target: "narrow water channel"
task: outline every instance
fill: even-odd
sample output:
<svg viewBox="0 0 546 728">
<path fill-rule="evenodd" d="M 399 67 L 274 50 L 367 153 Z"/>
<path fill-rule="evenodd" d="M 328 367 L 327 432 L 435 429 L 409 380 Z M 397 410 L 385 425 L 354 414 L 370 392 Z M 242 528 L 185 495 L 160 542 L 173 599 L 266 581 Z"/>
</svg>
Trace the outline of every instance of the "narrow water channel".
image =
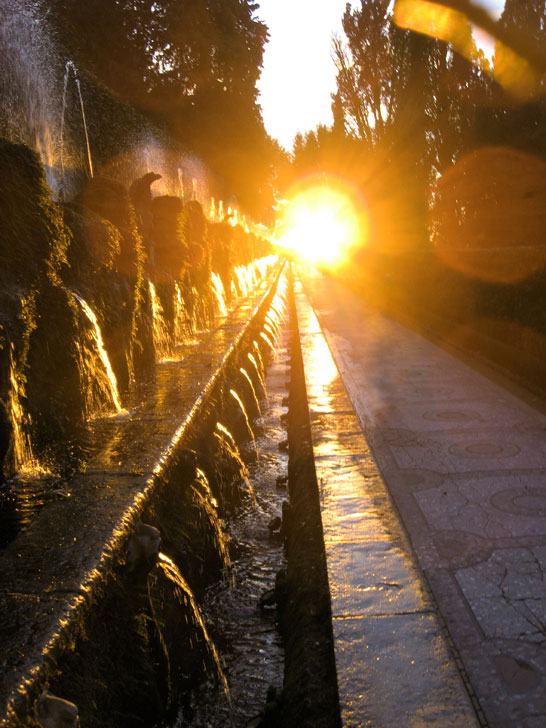
<svg viewBox="0 0 546 728">
<path fill-rule="evenodd" d="M 285 566 L 283 544 L 278 529 L 270 529 L 273 519 L 281 516 L 282 502 L 288 498 L 282 482 L 286 481 L 288 457 L 281 444 L 287 439 L 284 420 L 288 373 L 288 335 L 285 322 L 281 322 L 274 353 L 267 368 L 265 380 L 266 396 L 256 388 L 262 414 L 252 424 L 256 436 L 257 458 L 251 440 L 240 449 L 255 496 L 255 502 L 249 497 L 226 524 L 231 542 L 232 564 L 227 578 L 209 587 L 200 603 L 210 636 L 217 645 L 231 695 L 227 698 L 221 681 L 209 681 L 193 694 L 190 710 L 180 711 L 172 728 L 187 726 L 198 728 L 221 727 L 243 728 L 264 710 L 269 687 L 283 688 L 284 655 L 275 607 L 260 606 L 260 597 L 274 588 L 276 573 Z"/>
</svg>

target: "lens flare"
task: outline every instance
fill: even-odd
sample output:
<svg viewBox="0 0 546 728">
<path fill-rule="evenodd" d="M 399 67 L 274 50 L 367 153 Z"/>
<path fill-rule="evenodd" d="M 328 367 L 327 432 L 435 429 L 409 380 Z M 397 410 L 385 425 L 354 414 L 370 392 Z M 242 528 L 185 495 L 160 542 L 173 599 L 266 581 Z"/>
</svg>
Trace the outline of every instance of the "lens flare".
<svg viewBox="0 0 546 728">
<path fill-rule="evenodd" d="M 543 53 L 537 54 L 529 43 L 522 42 L 522 36 L 518 33 L 508 32 L 497 24 L 481 5 L 467 0 L 441 0 L 434 2 L 427 0 L 395 0 L 393 11 L 394 21 L 399 27 L 437 38 L 451 44 L 455 50 L 471 62 L 492 73 L 495 80 L 517 99 L 526 100 L 542 93 L 542 79 L 545 68 L 545 58 Z M 473 37 L 471 23 L 475 23 L 480 30 L 482 39 L 486 38 L 488 47 L 495 49 L 492 66 L 477 47 Z"/>
<path fill-rule="evenodd" d="M 294 185 L 287 193 L 277 235 L 277 245 L 286 254 L 311 264 L 331 268 L 338 267 L 346 262 L 357 247 L 364 245 L 367 239 L 367 219 L 364 202 L 361 195 L 353 186 L 337 178 L 322 176 L 307 179 Z"/>
<path fill-rule="evenodd" d="M 510 147 L 492 146 L 481 148 L 463 156 L 443 173 L 437 184 L 429 222 L 434 246 L 441 259 L 450 266 L 470 276 L 497 283 L 516 283 L 546 268 L 546 163 L 540 158 Z"/>
<path fill-rule="evenodd" d="M 476 60 L 477 52 L 472 38 L 471 31 L 467 16 L 461 11 L 432 2 L 424 0 L 396 0 L 393 10 L 395 23 L 400 26 L 429 36 L 438 38 L 446 42 L 450 42 L 457 51 L 470 60 Z"/>
</svg>

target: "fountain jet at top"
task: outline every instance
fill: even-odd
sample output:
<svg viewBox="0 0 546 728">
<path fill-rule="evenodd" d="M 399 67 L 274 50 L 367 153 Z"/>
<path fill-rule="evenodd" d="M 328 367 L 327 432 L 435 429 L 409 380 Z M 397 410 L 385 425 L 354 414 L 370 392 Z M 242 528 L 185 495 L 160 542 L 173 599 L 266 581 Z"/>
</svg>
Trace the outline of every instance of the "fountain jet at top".
<svg viewBox="0 0 546 728">
<path fill-rule="evenodd" d="M 2 69 L 0 76 L 0 135 L 14 142 L 22 143 L 38 152 L 44 168 L 48 184 L 54 194 L 65 196 L 71 180 L 67 179 L 67 160 L 76 157 L 70 167 L 78 170 L 87 165 L 89 177 L 93 177 L 93 165 L 87 123 L 79 77 L 73 61 L 62 61 L 53 41 L 46 16 L 42 11 L 39 3 L 28 0 L 0 0 L 0 65 Z M 71 126 L 68 134 L 69 82 L 70 74 L 74 79 L 78 107 L 75 119 L 81 114 L 81 121 L 76 121 L 83 154 L 75 154 L 75 129 Z M 60 79 L 64 62 L 64 78 Z"/>
<path fill-rule="evenodd" d="M 80 83 L 76 67 L 71 60 L 66 61 L 64 78 L 62 104 L 61 119 L 60 142 L 60 155 L 61 169 L 64 183 L 65 168 L 64 165 L 64 150 L 63 137 L 65 122 L 65 117 L 67 98 L 67 92 L 69 76 L 71 70 L 74 78 L 80 105 L 86 146 L 88 167 L 89 167 L 89 174 L 91 178 L 94 176 L 92 159 L 91 155 L 88 131 L 83 100 Z"/>
</svg>

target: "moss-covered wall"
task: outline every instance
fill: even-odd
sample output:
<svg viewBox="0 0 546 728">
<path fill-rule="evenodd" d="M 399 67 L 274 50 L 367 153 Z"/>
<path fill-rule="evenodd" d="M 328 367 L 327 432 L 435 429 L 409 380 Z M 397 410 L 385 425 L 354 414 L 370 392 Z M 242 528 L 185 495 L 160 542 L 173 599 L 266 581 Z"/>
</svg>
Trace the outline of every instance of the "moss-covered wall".
<svg viewBox="0 0 546 728">
<path fill-rule="evenodd" d="M 214 298 L 209 281 L 213 270 L 221 275 L 229 299 L 233 269 L 268 251 L 265 243 L 237 226 L 208 222 L 198 201 L 183 202 L 179 197 L 153 196 L 149 186 L 159 175 L 147 180 L 147 194 L 138 198 L 118 181 L 100 175 L 85 181 L 73 202 L 63 204 L 53 198 L 37 155 L 24 146 L 0 140 L 0 311 L 0 469 L 4 477 L 11 476 L 22 463 L 14 445 L 22 437 L 33 446 L 34 455 L 57 471 L 75 467 L 85 455 L 86 421 L 90 414 L 82 377 L 82 353 L 85 348 L 84 318 L 73 294 L 83 298 L 95 313 L 110 362 L 122 394 L 135 382 L 153 376 L 157 352 L 149 281 L 155 283 L 171 344 L 192 333 L 192 327 L 204 328 L 214 323 Z"/>
<path fill-rule="evenodd" d="M 71 237 L 63 221 L 62 210 L 53 200 L 37 155 L 24 146 L 0 140 L 0 166 L 2 173 L 0 180 L 0 369 L 0 400 L 3 411 L 8 413 L 8 422 L 3 428 L 0 452 L 7 453 L 10 462 L 7 467 L 8 472 L 15 466 L 13 434 L 14 426 L 29 430 L 31 426 L 28 418 L 18 423 L 13 423 L 13 394 L 17 393 L 21 405 L 30 413 L 34 408 L 46 413 L 43 403 L 44 393 L 50 389 L 60 353 L 55 340 L 60 330 L 64 331 L 69 342 L 74 320 L 74 310 L 62 286 L 61 271 L 66 265 L 66 255 Z M 46 338 L 50 307 L 54 310 L 57 329 L 51 331 L 51 346 L 42 350 L 41 355 L 37 357 L 37 342 Z M 52 391 L 51 406 L 47 408 L 52 430 L 56 431 L 61 413 L 54 407 Z M 77 398 L 73 401 L 73 390 L 67 386 L 67 393 L 74 410 L 71 414 L 76 421 L 79 415 Z M 35 408 L 28 407 L 30 390 L 35 392 L 38 400 Z M 70 358 L 69 347 L 64 346 L 63 356 Z M 70 379 L 69 366 L 64 368 L 65 375 Z"/>
<path fill-rule="evenodd" d="M 240 458 L 222 446 L 221 438 L 213 436 L 219 419 L 236 428 L 231 388 L 239 385 L 240 367 L 261 327 L 275 291 L 274 287 L 262 303 L 260 310 L 242 336 L 221 373 L 210 388 L 175 451 L 167 462 L 140 517 L 142 523 L 153 525 L 161 534 L 161 555 L 155 565 L 144 560 L 134 564 L 121 553 L 102 593 L 93 595 L 87 618 L 78 628 L 71 647 L 57 663 L 49 681 L 49 691 L 77 704 L 82 725 L 92 728 L 127 728 L 174 723 L 174 715 L 190 717 L 192 709 L 192 691 L 204 680 L 222 680 L 216 650 L 208 635 L 197 605 L 205 587 L 225 576 L 230 557 L 229 541 L 221 519 L 249 495 L 244 482 L 244 466 Z M 263 345 L 263 358 L 267 363 L 268 353 Z"/>
</svg>

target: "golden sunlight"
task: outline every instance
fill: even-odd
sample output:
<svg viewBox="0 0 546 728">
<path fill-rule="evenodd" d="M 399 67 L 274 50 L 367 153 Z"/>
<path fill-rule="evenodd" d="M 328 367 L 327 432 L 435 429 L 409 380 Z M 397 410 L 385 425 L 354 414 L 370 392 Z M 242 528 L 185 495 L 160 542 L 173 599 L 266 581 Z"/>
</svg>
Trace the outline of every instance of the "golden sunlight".
<svg viewBox="0 0 546 728">
<path fill-rule="evenodd" d="M 277 246 L 285 253 L 310 264 L 332 268 L 342 265 L 356 248 L 365 244 L 367 237 L 367 217 L 362 196 L 350 185 L 337 178 L 322 175 L 308 178 L 292 186 L 287 193 L 277 234 Z"/>
<path fill-rule="evenodd" d="M 394 20 L 400 27 L 438 38 L 446 42 L 451 42 L 456 50 L 470 60 L 475 60 L 476 51 L 472 38 L 470 27 L 467 16 L 463 12 L 436 3 L 423 0 L 396 0 L 393 10 Z"/>
<path fill-rule="evenodd" d="M 490 24 L 494 22 L 479 4 L 442 0 L 438 2 L 432 2 L 428 0 L 395 0 L 393 11 L 394 21 L 399 27 L 412 30 L 451 43 L 454 49 L 468 60 L 479 65 L 485 70 L 491 72 L 495 79 L 499 83 L 516 98 L 526 100 L 541 92 L 542 86 L 543 62 L 536 67 L 524 55 L 525 51 L 519 53 L 501 40 L 500 36 L 491 33 Z M 471 23 L 472 17 L 477 14 L 478 20 L 482 19 L 481 39 L 487 38 L 486 44 L 494 51 L 492 66 L 476 45 L 472 34 Z"/>
</svg>

